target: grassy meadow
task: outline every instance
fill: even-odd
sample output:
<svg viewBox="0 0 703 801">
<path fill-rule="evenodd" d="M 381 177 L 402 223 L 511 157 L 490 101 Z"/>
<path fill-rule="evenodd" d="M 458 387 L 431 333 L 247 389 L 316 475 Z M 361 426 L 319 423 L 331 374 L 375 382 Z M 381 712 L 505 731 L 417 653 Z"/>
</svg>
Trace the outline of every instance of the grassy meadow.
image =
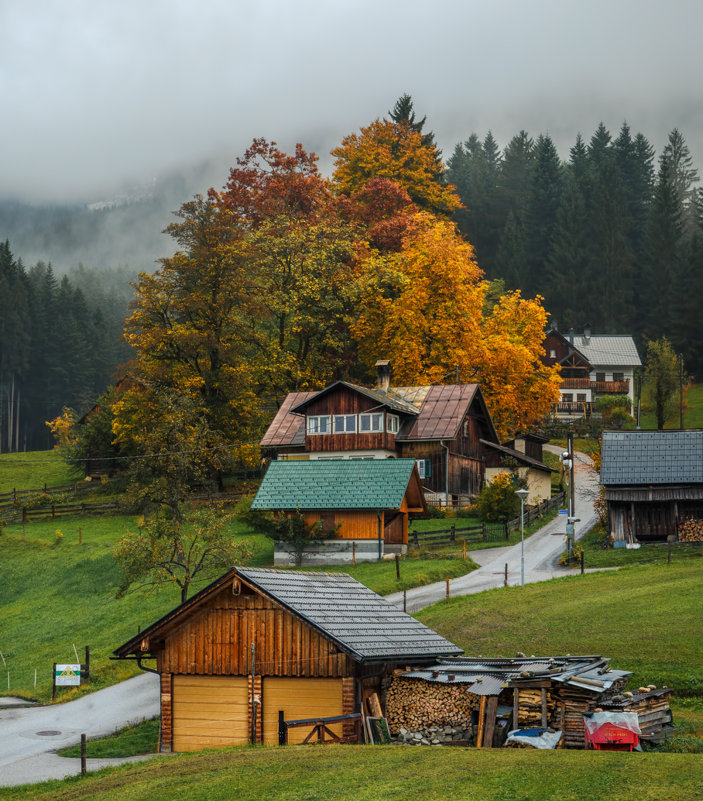
<svg viewBox="0 0 703 801">
<path fill-rule="evenodd" d="M 39 489 L 45 486 L 59 486 L 83 480 L 82 473 L 65 464 L 57 450 L 50 450 L 25 453 L 10 453 L 0 454 L 0 495 L 14 490 Z"/>
</svg>

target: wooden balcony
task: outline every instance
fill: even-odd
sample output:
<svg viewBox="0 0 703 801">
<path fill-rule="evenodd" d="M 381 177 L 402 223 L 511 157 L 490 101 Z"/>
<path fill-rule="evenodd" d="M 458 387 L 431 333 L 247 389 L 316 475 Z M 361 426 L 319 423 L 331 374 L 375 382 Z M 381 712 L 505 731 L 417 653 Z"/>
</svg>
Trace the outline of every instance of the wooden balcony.
<svg viewBox="0 0 703 801">
<path fill-rule="evenodd" d="M 629 380 L 617 381 L 592 381 L 587 378 L 564 378 L 561 383 L 561 387 L 562 391 L 569 390 L 591 390 L 592 392 L 604 394 L 629 394 Z"/>
<path fill-rule="evenodd" d="M 624 394 L 629 394 L 629 380 L 627 379 L 621 381 L 599 381 L 591 382 L 591 390 L 597 393 Z"/>
<path fill-rule="evenodd" d="M 552 413 L 555 415 L 568 415 L 574 417 L 581 417 L 585 419 L 590 418 L 592 410 L 593 404 L 589 402 L 561 402 L 552 405 Z"/>
</svg>

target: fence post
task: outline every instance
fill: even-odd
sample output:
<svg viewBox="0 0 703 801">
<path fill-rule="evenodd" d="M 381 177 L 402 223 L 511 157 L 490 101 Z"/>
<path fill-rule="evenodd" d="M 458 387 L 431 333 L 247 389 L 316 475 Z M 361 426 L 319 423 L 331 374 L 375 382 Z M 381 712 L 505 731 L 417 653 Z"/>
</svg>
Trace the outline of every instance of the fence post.
<svg viewBox="0 0 703 801">
<path fill-rule="evenodd" d="M 452 523 L 450 531 L 450 541 L 453 542 L 455 541 L 455 525 L 456 524 Z"/>
<path fill-rule="evenodd" d="M 278 745 L 285 745 L 287 738 L 287 728 L 284 721 L 285 719 L 284 715 L 284 711 L 278 711 L 278 723 L 279 728 L 278 730 L 279 734 L 278 741 L 279 739 Z"/>
<path fill-rule="evenodd" d="M 505 563 L 504 570 L 504 586 L 507 587 L 508 585 L 508 563 Z"/>
<path fill-rule="evenodd" d="M 508 520 L 504 522 L 504 526 L 505 540 L 509 540 L 510 533 L 508 524 Z"/>
<path fill-rule="evenodd" d="M 55 517 L 55 507 L 53 503 L 51 506 L 51 514 L 53 520 Z"/>
<path fill-rule="evenodd" d="M 450 579 L 448 575 L 446 577 L 446 600 L 449 600 L 450 596 Z"/>
<path fill-rule="evenodd" d="M 466 541 L 465 539 L 461 542 L 463 542 L 463 559 L 466 560 Z"/>
<path fill-rule="evenodd" d="M 399 556 L 396 552 L 395 557 L 396 578 L 400 581 L 400 569 L 399 560 Z"/>
<path fill-rule="evenodd" d="M 81 754 L 81 775 L 86 775 L 87 770 L 86 761 L 86 734 L 82 732 L 81 737 L 81 744 L 80 748 Z"/>
<path fill-rule="evenodd" d="M 485 542 L 487 541 L 487 531 L 486 524 L 484 521 L 482 524 L 482 541 Z"/>
<path fill-rule="evenodd" d="M 403 592 L 403 611 L 407 613 L 407 592 L 405 589 Z"/>
<path fill-rule="evenodd" d="M 79 541 L 79 545 L 82 544 L 82 527 L 79 527 L 79 538 L 78 536 Z"/>
<path fill-rule="evenodd" d="M 584 551 L 582 550 L 580 554 L 580 571 L 581 575 L 584 575 Z"/>
<path fill-rule="evenodd" d="M 353 564 L 355 567 L 356 563 L 356 542 L 355 539 L 352 543 L 352 558 Z"/>
</svg>

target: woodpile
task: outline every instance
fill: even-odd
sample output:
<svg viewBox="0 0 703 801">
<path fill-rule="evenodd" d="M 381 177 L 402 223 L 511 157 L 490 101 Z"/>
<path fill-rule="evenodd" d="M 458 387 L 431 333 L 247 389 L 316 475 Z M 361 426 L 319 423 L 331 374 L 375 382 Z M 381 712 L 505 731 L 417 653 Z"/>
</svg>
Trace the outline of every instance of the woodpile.
<svg viewBox="0 0 703 801">
<path fill-rule="evenodd" d="M 703 542 L 703 520 L 690 518 L 680 521 L 678 529 L 678 538 L 680 542 Z"/>
<path fill-rule="evenodd" d="M 538 688 L 520 688 L 518 699 L 518 728 L 525 728 L 540 727 L 543 725 L 542 690 Z M 554 726 L 557 709 L 556 699 L 551 693 L 547 692 L 546 697 L 547 725 Z"/>
<path fill-rule="evenodd" d="M 478 696 L 468 692 L 465 685 L 434 682 L 394 677 L 388 689 L 386 696 L 386 716 L 392 734 L 398 734 L 401 728 L 413 732 L 430 727 L 443 726 L 469 728 L 471 723 L 471 712 L 478 709 L 480 700 Z"/>
<path fill-rule="evenodd" d="M 644 738 L 656 742 L 664 738 L 673 725 L 673 721 L 669 703 L 671 693 L 670 689 L 666 687 L 659 689 L 651 685 L 639 688 L 637 693 L 626 692 L 616 696 L 603 704 L 604 709 L 632 712 L 637 712 L 640 729 Z"/>
</svg>

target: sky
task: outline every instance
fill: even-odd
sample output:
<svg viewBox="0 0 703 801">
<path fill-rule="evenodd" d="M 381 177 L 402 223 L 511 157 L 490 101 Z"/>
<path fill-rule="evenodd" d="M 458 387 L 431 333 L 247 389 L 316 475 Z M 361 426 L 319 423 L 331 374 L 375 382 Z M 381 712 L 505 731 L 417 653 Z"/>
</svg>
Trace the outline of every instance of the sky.
<svg viewBox="0 0 703 801">
<path fill-rule="evenodd" d="M 702 0 L 435 0 L 426 3 L 413 0 L 255 0 L 246 3 L 233 0 L 0 0 L 0 96 L 2 100 L 0 195 L 35 202 L 92 202 L 128 185 L 206 161 L 214 163 L 217 186 L 253 137 L 266 137 L 288 150 L 298 141 L 319 154 L 324 171 L 331 170 L 329 152 L 346 135 L 386 114 L 400 95 L 408 92 L 448 158 L 457 142 L 490 129 L 502 148 L 519 129 L 551 135 L 564 159 L 578 132 L 588 139 L 601 120 L 614 134 L 626 119 L 634 132 L 642 131 L 659 152 L 671 128 L 680 128 L 699 167 L 703 166 L 703 96 L 701 92 L 703 11 Z"/>
</svg>

